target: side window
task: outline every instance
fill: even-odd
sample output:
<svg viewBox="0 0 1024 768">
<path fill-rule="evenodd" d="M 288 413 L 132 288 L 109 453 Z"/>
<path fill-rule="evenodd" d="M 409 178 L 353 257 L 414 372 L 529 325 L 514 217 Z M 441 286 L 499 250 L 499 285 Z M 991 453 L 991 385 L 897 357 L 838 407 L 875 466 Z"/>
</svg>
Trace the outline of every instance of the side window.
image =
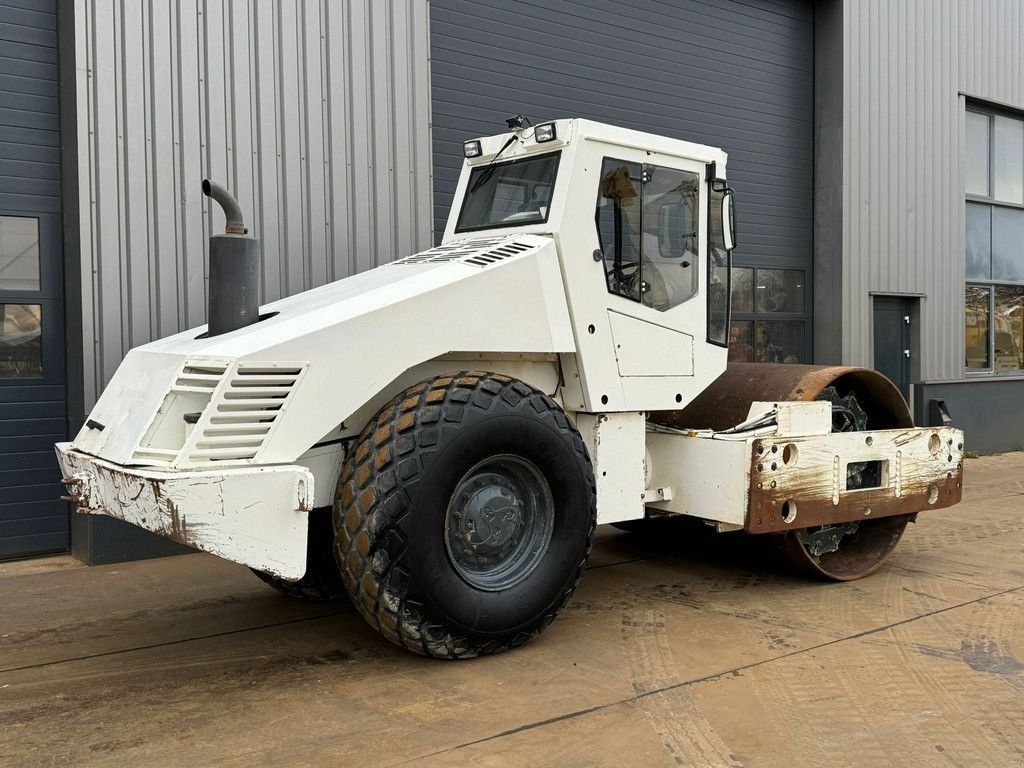
<svg viewBox="0 0 1024 768">
<path fill-rule="evenodd" d="M 596 221 L 609 291 L 662 311 L 675 307 L 696 295 L 698 288 L 698 218 L 700 187 L 698 174 L 662 167 L 606 158 L 603 163 L 596 215 Z"/>
</svg>

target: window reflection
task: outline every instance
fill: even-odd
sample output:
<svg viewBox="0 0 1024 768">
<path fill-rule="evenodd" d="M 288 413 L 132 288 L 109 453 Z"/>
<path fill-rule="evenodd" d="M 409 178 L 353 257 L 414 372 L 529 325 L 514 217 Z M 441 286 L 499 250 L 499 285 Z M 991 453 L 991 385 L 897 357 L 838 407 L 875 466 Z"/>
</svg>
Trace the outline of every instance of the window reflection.
<svg viewBox="0 0 1024 768">
<path fill-rule="evenodd" d="M 1024 371 L 1024 286 L 995 286 L 995 312 L 993 334 L 994 339 L 995 371 Z"/>
<path fill-rule="evenodd" d="M 606 158 L 604 162 L 595 219 L 604 260 L 608 291 L 662 311 L 675 307 L 695 296 L 698 290 L 699 223 L 698 216 L 700 197 L 699 176 L 691 172 Z"/>
<path fill-rule="evenodd" d="M 988 280 L 992 278 L 992 223 L 991 218 L 992 206 L 967 202 L 966 207 L 965 236 L 966 242 L 966 274 L 969 279 Z"/>
<path fill-rule="evenodd" d="M 1024 251 L 1021 246 L 1024 241 L 1024 210 L 994 207 L 992 211 L 992 276 L 993 280 L 1012 281 L 1024 281 Z"/>
<path fill-rule="evenodd" d="M 42 375 L 41 341 L 41 319 L 40 304 L 14 304 L 0 304 L 0 378 L 15 378 L 38 377 Z"/>
<path fill-rule="evenodd" d="M 753 321 L 747 320 L 745 321 L 733 321 L 730 325 L 730 334 L 728 360 L 732 362 L 754 362 L 753 327 Z"/>
<path fill-rule="evenodd" d="M 755 325 L 755 361 L 771 363 L 801 363 L 804 352 L 803 321 L 759 321 Z"/>
<path fill-rule="evenodd" d="M 967 369 L 990 369 L 989 354 L 989 335 L 990 289 L 976 286 L 967 286 L 965 293 L 965 331 L 966 365 Z"/>
<path fill-rule="evenodd" d="M 753 293 L 753 269 L 748 267 L 734 267 L 732 271 L 732 299 L 731 304 L 733 313 L 752 313 L 754 308 Z"/>
<path fill-rule="evenodd" d="M 36 291 L 40 290 L 39 275 L 39 232 L 38 219 L 21 217 L 0 216 L 0 290 L 9 291 Z"/>
<path fill-rule="evenodd" d="M 756 269 L 756 312 L 802 313 L 804 309 L 804 272 L 800 270 Z"/>
<path fill-rule="evenodd" d="M 993 197 L 997 200 L 1019 204 L 1024 203 L 1024 121 L 1003 116 L 996 114 L 994 126 L 993 163 Z"/>
<path fill-rule="evenodd" d="M 968 111 L 966 115 L 967 161 L 967 193 L 987 197 L 989 193 L 989 151 L 990 117 L 986 114 Z"/>
</svg>

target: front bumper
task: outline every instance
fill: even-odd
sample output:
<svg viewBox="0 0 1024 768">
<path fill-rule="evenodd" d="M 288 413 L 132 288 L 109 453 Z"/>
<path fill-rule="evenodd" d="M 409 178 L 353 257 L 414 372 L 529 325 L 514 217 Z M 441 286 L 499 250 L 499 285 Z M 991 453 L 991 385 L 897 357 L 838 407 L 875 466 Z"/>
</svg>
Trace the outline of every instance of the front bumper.
<svg viewBox="0 0 1024 768">
<path fill-rule="evenodd" d="M 304 467 L 291 465 L 216 469 L 201 471 L 170 471 L 120 466 L 75 450 L 70 442 L 56 444 L 57 456 L 71 500 L 82 514 L 105 514 L 195 548 L 286 579 L 298 580 L 305 574 L 309 511 L 313 504 L 314 480 L 311 472 Z"/>
</svg>

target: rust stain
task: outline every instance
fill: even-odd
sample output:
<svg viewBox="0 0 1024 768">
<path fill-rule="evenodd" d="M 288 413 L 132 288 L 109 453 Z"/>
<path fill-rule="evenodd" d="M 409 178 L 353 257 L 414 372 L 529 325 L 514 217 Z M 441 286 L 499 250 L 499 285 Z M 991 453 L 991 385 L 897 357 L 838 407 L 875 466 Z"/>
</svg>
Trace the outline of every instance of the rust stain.
<svg viewBox="0 0 1024 768">
<path fill-rule="evenodd" d="M 653 423 L 678 429 L 727 429 L 744 421 L 753 402 L 814 401 L 828 386 L 835 386 L 841 395 L 854 394 L 867 413 L 869 429 L 891 429 L 914 426 L 909 408 L 901 393 L 886 377 L 874 370 L 854 367 L 752 363 L 731 363 L 725 372 L 683 409 L 653 412 L 648 419 Z"/>
<path fill-rule="evenodd" d="M 766 462 L 761 441 L 755 441 L 750 466 L 749 510 L 745 530 L 749 533 L 775 533 L 817 526 L 909 515 L 925 511 L 950 507 L 960 502 L 962 493 L 962 461 L 953 466 L 928 467 L 927 471 L 905 474 L 902 480 L 900 497 L 896 495 L 893 484 L 863 490 L 845 490 L 845 477 L 841 478 L 839 498 L 835 503 L 833 473 L 824 467 L 804 469 L 784 476 L 782 468 Z M 794 512 L 792 504 L 796 506 L 794 516 L 787 522 L 783 512 Z"/>
<path fill-rule="evenodd" d="M 170 529 L 167 533 L 168 537 L 182 543 L 189 544 L 188 533 L 185 520 L 181 515 L 176 505 L 168 499 L 166 503 L 166 508 L 170 521 Z"/>
</svg>

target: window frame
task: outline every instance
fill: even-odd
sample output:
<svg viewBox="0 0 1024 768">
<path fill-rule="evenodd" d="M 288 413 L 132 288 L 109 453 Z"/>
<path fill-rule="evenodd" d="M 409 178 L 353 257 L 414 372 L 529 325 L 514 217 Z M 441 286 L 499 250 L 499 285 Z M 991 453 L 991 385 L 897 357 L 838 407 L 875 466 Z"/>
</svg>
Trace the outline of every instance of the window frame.
<svg viewBox="0 0 1024 768">
<path fill-rule="evenodd" d="M 995 289 L 1000 286 L 1024 288 L 1024 280 L 1018 281 L 971 277 L 967 276 L 967 204 L 979 204 L 994 209 L 999 208 L 1020 211 L 1024 211 L 1024 204 L 996 199 L 995 168 L 995 126 L 997 117 L 1008 118 L 1024 123 L 1024 114 L 968 101 L 965 108 L 965 126 L 968 112 L 988 117 L 988 196 L 967 192 L 968 168 L 963 175 L 964 267 L 964 290 L 963 335 L 965 346 L 962 367 L 964 378 L 983 378 L 988 377 L 1019 378 L 1024 376 L 1024 369 L 1001 371 L 997 369 L 995 353 Z M 967 366 L 966 341 L 967 334 L 966 317 L 966 293 L 968 288 L 979 288 L 988 290 L 988 321 L 987 338 L 988 366 L 984 368 L 972 368 Z M 990 209 L 989 226 L 989 275 L 993 274 L 993 216 Z M 1020 257 L 1024 261 L 1024 247 Z"/>
<path fill-rule="evenodd" d="M 16 219 L 35 222 L 36 240 L 35 244 L 36 250 L 36 288 L 12 288 L 4 287 L 0 278 L 0 294 L 4 295 L 15 296 L 33 297 L 45 291 L 43 261 L 42 263 L 43 247 L 43 223 L 40 216 L 35 214 L 22 214 L 0 211 L 0 218 Z"/>
<path fill-rule="evenodd" d="M 803 347 L 800 364 L 808 364 L 812 362 L 813 334 L 807 333 L 813 322 L 813 300 L 809 278 L 812 269 L 810 265 L 786 262 L 774 263 L 757 262 L 748 258 L 739 263 L 734 262 L 731 267 L 732 285 L 736 284 L 736 271 L 740 269 L 752 269 L 751 292 L 751 311 L 737 311 L 735 302 L 730 294 L 731 315 L 729 325 L 729 336 L 731 340 L 733 323 L 744 322 L 751 322 L 751 353 L 756 359 L 758 322 L 780 321 L 785 322 L 797 322 L 803 324 Z M 757 310 L 757 270 L 796 271 L 802 272 L 803 312 L 770 312 Z"/>
</svg>

